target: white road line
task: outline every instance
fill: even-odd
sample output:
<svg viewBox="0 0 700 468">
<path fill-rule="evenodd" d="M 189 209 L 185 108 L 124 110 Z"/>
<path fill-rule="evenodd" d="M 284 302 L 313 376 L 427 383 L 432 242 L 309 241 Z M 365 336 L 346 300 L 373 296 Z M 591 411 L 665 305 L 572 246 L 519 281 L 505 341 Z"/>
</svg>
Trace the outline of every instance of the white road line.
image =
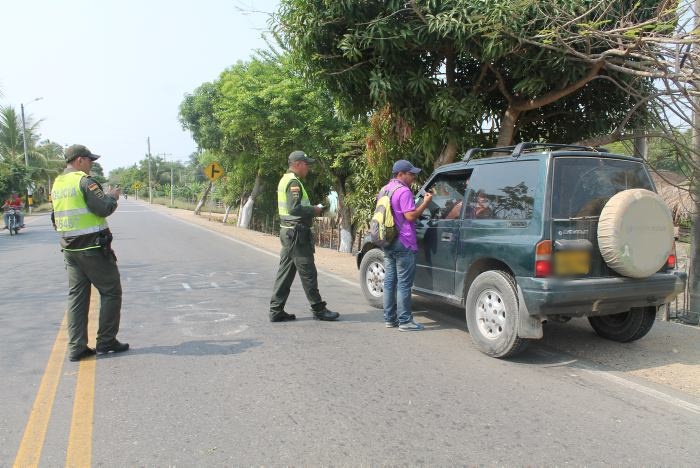
<svg viewBox="0 0 700 468">
<path fill-rule="evenodd" d="M 575 367 L 584 371 L 628 388 L 657 399 L 682 409 L 698 414 L 700 414 L 700 406 L 675 397 L 665 393 L 616 375 L 610 372 L 596 369 L 583 364 L 579 362 Z"/>
<path fill-rule="evenodd" d="M 217 284 L 218 283 L 212 282 L 210 283 L 213 288 L 217 288 L 217 289 L 221 287 Z"/>
<path fill-rule="evenodd" d="M 619 375 L 615 372 L 596 368 L 594 365 L 588 364 L 579 359 L 568 360 L 541 366 L 550 368 L 555 367 L 566 367 L 569 369 L 582 371 L 601 378 L 656 399 L 679 408 L 689 411 L 693 413 L 700 414 L 700 405 L 694 404 L 643 384 L 635 382 Z M 538 353 L 549 358 L 561 356 L 561 353 L 539 349 Z M 568 374 L 572 376 L 576 376 L 576 374 Z"/>
<path fill-rule="evenodd" d="M 189 290 L 191 289 L 191 286 L 187 283 L 181 283 L 184 289 Z"/>
</svg>

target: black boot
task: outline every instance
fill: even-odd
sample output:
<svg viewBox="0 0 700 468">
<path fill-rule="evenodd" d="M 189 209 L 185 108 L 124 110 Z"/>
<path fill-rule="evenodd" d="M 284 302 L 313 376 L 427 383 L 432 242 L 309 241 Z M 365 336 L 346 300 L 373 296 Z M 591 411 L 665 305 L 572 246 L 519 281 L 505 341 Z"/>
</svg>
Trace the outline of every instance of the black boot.
<svg viewBox="0 0 700 468">
<path fill-rule="evenodd" d="M 100 354 L 106 354 L 111 352 L 116 353 L 120 353 L 129 350 L 129 343 L 122 343 L 116 340 L 111 343 L 106 345 L 100 344 L 96 345 L 96 352 Z"/>
<path fill-rule="evenodd" d="M 338 319 L 340 315 L 339 313 L 331 311 L 324 307 L 321 311 L 312 311 L 315 319 L 325 321 L 334 321 Z"/>
</svg>

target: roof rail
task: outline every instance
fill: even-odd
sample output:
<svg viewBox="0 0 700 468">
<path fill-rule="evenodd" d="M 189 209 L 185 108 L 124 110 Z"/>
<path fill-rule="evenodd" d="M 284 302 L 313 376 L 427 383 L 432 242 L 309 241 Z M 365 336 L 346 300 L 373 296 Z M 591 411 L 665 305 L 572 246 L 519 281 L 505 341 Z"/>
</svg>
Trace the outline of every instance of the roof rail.
<svg viewBox="0 0 700 468">
<path fill-rule="evenodd" d="M 467 162 L 477 153 L 510 153 L 517 147 L 513 146 L 509 146 L 505 147 L 483 148 L 472 148 L 467 151 L 465 155 L 462 159 L 462 161 Z"/>
<path fill-rule="evenodd" d="M 608 152 L 607 148 L 601 147 L 584 146 L 571 144 L 545 143 L 529 142 L 521 142 L 514 146 L 510 146 L 489 148 L 472 148 L 467 151 L 461 161 L 467 162 L 477 153 L 509 153 L 511 157 L 517 159 L 525 150 L 535 148 L 550 148 L 565 149 L 582 150 L 598 152 Z"/>
<path fill-rule="evenodd" d="M 550 148 L 565 149 L 584 150 L 598 152 L 607 152 L 608 150 L 603 147 L 599 147 L 585 146 L 570 144 L 544 143 L 528 142 L 521 142 L 516 145 L 511 155 L 514 158 L 518 158 L 524 150 L 534 148 Z"/>
</svg>

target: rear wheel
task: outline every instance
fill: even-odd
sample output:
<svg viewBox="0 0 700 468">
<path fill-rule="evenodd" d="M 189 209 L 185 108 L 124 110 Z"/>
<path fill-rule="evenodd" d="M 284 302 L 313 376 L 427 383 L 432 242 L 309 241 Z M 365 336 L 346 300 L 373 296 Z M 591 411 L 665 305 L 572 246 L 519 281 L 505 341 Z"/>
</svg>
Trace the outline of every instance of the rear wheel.
<svg viewBox="0 0 700 468">
<path fill-rule="evenodd" d="M 517 333 L 519 318 L 519 309 L 514 278 L 502 271 L 495 270 L 482 273 L 476 278 L 469 288 L 466 301 L 466 318 L 470 335 L 474 343 L 479 350 L 490 356 L 500 358 L 512 356 L 522 351 L 527 344 L 527 340 L 519 337 Z"/>
<path fill-rule="evenodd" d="M 369 305 L 375 308 L 383 309 L 384 281 L 385 274 L 384 263 L 384 256 L 382 250 L 375 248 L 365 253 L 360 264 L 360 281 L 363 294 Z"/>
<path fill-rule="evenodd" d="M 641 338 L 647 334 L 654 324 L 657 311 L 657 306 L 648 306 L 650 307 L 633 308 L 627 312 L 612 315 L 589 317 L 588 319 L 592 327 L 600 337 L 619 342 L 630 342 Z"/>
<path fill-rule="evenodd" d="M 8 221 L 8 229 L 11 236 L 17 233 L 16 222 L 16 220 L 14 216 L 9 216 Z"/>
</svg>

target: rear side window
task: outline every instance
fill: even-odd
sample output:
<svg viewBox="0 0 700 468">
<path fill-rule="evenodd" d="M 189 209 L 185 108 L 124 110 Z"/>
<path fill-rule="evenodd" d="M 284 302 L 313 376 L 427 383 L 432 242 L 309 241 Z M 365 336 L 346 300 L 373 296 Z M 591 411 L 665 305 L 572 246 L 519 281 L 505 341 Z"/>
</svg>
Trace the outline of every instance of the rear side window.
<svg viewBox="0 0 700 468">
<path fill-rule="evenodd" d="M 552 193 L 552 217 L 556 219 L 564 219 L 594 217 L 599 216 L 604 206 L 611 197 L 617 193 L 631 188 L 641 188 L 653 191 L 653 186 L 646 170 L 641 162 L 606 158 L 582 157 L 557 157 L 554 161 Z"/>
<path fill-rule="evenodd" d="M 475 168 L 469 181 L 470 190 L 465 217 L 476 219 L 526 220 L 532 218 L 538 179 L 538 161 L 512 161 L 514 162 L 479 165 Z"/>
</svg>

